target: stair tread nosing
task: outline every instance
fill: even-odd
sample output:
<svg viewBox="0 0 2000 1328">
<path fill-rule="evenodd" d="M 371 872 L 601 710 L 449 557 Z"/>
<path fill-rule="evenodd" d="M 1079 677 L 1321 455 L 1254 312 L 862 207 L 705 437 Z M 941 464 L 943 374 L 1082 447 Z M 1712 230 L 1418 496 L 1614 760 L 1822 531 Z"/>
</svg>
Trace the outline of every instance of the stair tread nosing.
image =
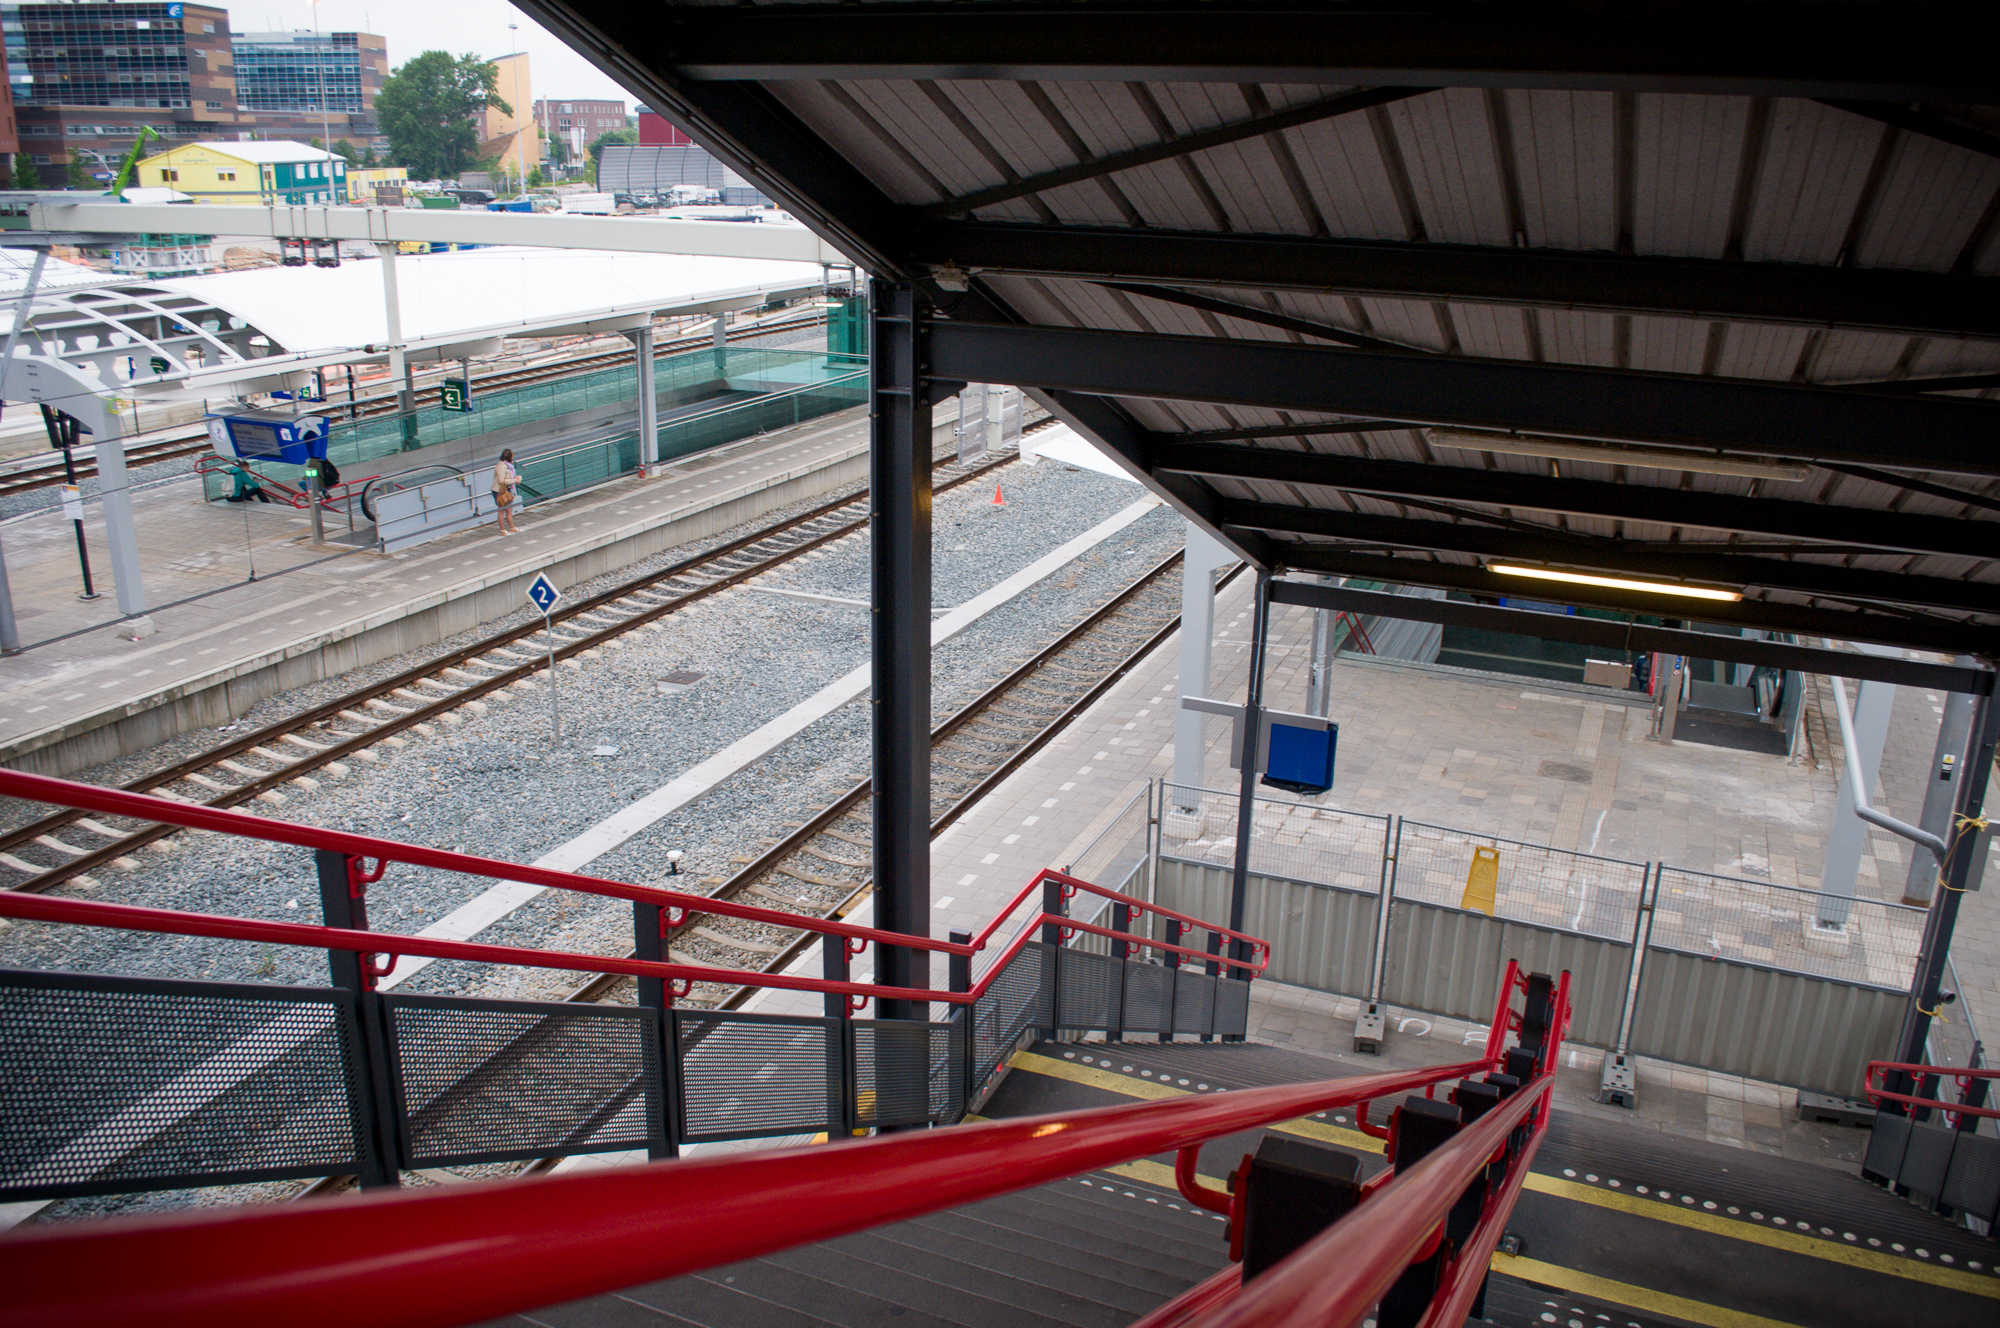
<svg viewBox="0 0 2000 1328">
<path fill-rule="evenodd" d="M 1029 1190 L 986 1202 L 1003 1211 L 1027 1210 L 1035 1214 L 1146 1247 L 1160 1247 L 1163 1240 L 1172 1243 L 1175 1255 L 1198 1258 L 1223 1249 L 1222 1224 L 1205 1212 L 1172 1209 L 1125 1199 L 1094 1184 L 1088 1187 L 1070 1180 L 1062 1191 Z M 986 1205 L 964 1210 L 978 1216 Z M 1134 1194 L 1143 1192 L 1142 1187 L 1134 1186 Z"/>
</svg>

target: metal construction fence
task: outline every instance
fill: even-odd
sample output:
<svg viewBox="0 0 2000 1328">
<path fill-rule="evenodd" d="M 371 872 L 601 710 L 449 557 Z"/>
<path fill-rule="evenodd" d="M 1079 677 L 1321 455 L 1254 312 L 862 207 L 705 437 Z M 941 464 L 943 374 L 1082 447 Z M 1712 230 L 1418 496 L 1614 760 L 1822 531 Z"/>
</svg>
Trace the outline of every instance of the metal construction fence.
<svg viewBox="0 0 2000 1328">
<path fill-rule="evenodd" d="M 1249 983 L 1130 955 L 1128 942 L 1092 953 L 1061 922 L 1039 922 L 1043 935 L 1022 942 L 979 997 L 928 1020 L 855 1019 L 841 996 L 824 1018 L 676 1007 L 659 979 L 640 981 L 638 1005 L 477 999 L 375 990 L 369 977 L 319 988 L 0 969 L 0 1202 L 349 1174 L 387 1185 L 403 1170 L 622 1150 L 667 1157 L 688 1143 L 956 1122 L 990 1086 L 1025 1039 L 1074 1030 L 1215 1036 L 1245 1032 Z M 659 935 L 661 906 L 635 903 L 635 935 Z M 1041 912 L 1067 920 L 1065 887 L 1045 887 Z M 1134 907 L 1112 902 L 1107 925 L 1127 929 Z M 329 953 L 333 974 L 361 974 L 351 955 Z M 969 966 L 954 965 L 951 990 L 972 992 Z"/>
<path fill-rule="evenodd" d="M 861 404 L 866 398 L 866 360 L 819 351 L 732 347 L 722 351 L 696 350 L 655 359 L 661 459 L 671 459 L 752 434 L 788 426 Z M 357 480 L 414 463 L 467 465 L 496 454 L 490 437 L 518 427 L 545 424 L 582 413 L 637 408 L 636 373 L 624 366 L 479 394 L 470 413 L 435 408 L 349 421 L 337 418 L 337 403 L 326 403 L 330 419 L 328 456 L 347 478 Z M 287 484 L 298 484 L 305 467 L 278 462 L 258 462 L 258 471 Z M 204 478 L 205 497 L 212 502 L 228 494 L 230 482 L 221 472 Z M 636 431 L 630 431 L 632 459 L 623 469 L 637 465 Z M 750 400 L 726 397 L 730 391 L 757 391 Z M 704 394 L 723 396 L 713 406 L 702 406 Z"/>
<path fill-rule="evenodd" d="M 1926 910 L 1864 898 L 1843 901 L 1846 923 L 1837 929 L 1815 926 L 1821 892 L 1559 849 L 1431 823 L 1261 797 L 1256 802 L 1242 925 L 1273 943 L 1269 978 L 1397 1007 L 1469 1020 L 1482 1019 L 1509 958 L 1541 972 L 1570 972 L 1574 1041 L 1845 1097 L 1858 1094 L 1865 1062 L 1890 1055 L 1907 1006 Z M 1214 917 L 1229 916 L 1236 848 L 1236 794 L 1161 783 L 1153 898 L 1162 905 Z"/>
</svg>

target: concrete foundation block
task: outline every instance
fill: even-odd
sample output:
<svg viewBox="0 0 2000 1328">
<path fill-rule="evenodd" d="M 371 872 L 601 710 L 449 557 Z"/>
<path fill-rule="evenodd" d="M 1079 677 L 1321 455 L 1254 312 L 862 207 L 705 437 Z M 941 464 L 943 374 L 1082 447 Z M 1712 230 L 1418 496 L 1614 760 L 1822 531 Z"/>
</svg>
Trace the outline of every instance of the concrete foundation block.
<svg viewBox="0 0 2000 1328">
<path fill-rule="evenodd" d="M 117 634 L 121 639 L 134 642 L 150 638 L 158 633 L 158 627 L 149 616 L 141 615 L 125 622 L 120 628 Z"/>
<path fill-rule="evenodd" d="M 1358 1053 L 1379 1054 L 1382 1042 L 1386 1039 L 1386 1016 L 1379 1006 L 1371 1002 L 1357 1018 L 1353 1038 L 1353 1050 Z"/>
<path fill-rule="evenodd" d="M 1635 1069 L 1627 1055 L 1614 1055 L 1605 1057 L 1597 1098 L 1599 1102 L 1636 1110 L 1637 1102 L 1636 1077 Z"/>
<path fill-rule="evenodd" d="M 1876 1115 L 1875 1109 L 1867 1104 L 1849 1099 L 1809 1092 L 1801 1090 L 1798 1095 L 1798 1117 L 1803 1121 L 1872 1128 Z"/>
<path fill-rule="evenodd" d="M 1190 840 L 1199 838 L 1205 829 L 1205 812 L 1201 809 L 1184 810 L 1169 807 L 1162 813 L 1161 824 L 1163 833 L 1177 839 Z"/>
<path fill-rule="evenodd" d="M 1807 919 L 1803 924 L 1803 934 L 1807 951 L 1814 953 L 1834 957 L 1844 956 L 1848 951 L 1852 939 L 1850 927 L 1846 923 L 1829 925 L 1822 924 L 1816 919 Z"/>
</svg>

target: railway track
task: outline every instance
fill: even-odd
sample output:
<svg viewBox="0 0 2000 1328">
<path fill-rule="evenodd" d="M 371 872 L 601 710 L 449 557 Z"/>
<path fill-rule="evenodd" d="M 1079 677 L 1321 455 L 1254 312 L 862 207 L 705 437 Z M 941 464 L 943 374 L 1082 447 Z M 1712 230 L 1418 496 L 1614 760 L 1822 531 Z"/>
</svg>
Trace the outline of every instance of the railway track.
<svg viewBox="0 0 2000 1328">
<path fill-rule="evenodd" d="M 776 568 L 819 547 L 865 530 L 868 520 L 866 491 L 820 506 L 557 610 L 548 628 L 537 622 L 508 629 L 125 784 L 124 789 L 217 808 L 285 801 L 288 788 L 316 789 L 315 775 L 345 776 L 349 762 L 374 763 L 382 758 L 375 748 L 406 745 L 405 731 L 430 737 L 439 725 L 457 725 L 461 708 L 484 709 L 484 697 L 505 691 L 523 695 L 543 685 L 534 678 L 556 662 L 587 657 L 616 636 L 647 627 L 683 607 Z M 0 835 L 0 867 L 14 878 L 0 888 L 38 892 L 107 868 L 138 869 L 134 853 L 177 834 L 175 827 L 63 811 Z M 950 456 L 935 463 L 937 492 L 980 479 L 1015 459 L 1013 453 L 964 469 Z"/>
<path fill-rule="evenodd" d="M 474 386 L 481 393 L 527 386 L 631 363 L 631 353 L 616 351 L 479 377 Z M 205 430 L 130 448 L 125 452 L 128 469 L 209 453 L 212 448 Z M 0 476 L 0 498 L 64 484 L 68 482 L 60 459 L 40 461 Z M 818 317 L 777 321 L 740 328 L 727 334 L 727 340 L 735 343 L 819 323 Z M 356 403 L 356 417 L 369 418 L 398 413 L 399 405 L 395 396 L 365 398 Z M 696 336 L 665 341 L 655 348 L 658 355 L 680 353 L 712 344 L 708 336 Z M 413 399 L 417 410 L 438 406 L 441 387 L 436 384 L 417 388 Z M 75 463 L 79 481 L 97 475 L 94 459 L 81 453 Z M 336 400 L 326 403 L 331 413 L 344 413 L 347 405 Z"/>
</svg>

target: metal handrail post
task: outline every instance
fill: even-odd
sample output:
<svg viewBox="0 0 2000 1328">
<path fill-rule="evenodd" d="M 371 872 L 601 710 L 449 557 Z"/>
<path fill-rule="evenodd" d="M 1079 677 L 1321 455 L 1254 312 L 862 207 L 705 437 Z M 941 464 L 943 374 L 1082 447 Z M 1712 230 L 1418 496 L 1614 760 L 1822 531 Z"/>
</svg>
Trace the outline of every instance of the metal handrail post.
<svg viewBox="0 0 2000 1328">
<path fill-rule="evenodd" d="M 678 1156 L 681 1133 L 678 1088 L 681 1078 L 680 1039 L 666 979 L 645 977 L 635 979 L 638 1006 L 655 1012 L 655 1046 L 660 1068 L 660 1093 L 656 1119 L 649 1127 L 649 1159 L 658 1160 Z M 663 905 L 633 902 L 635 958 L 657 961 L 667 959 L 671 951 L 666 936 L 667 910 Z"/>
<path fill-rule="evenodd" d="M 1168 1018 L 1169 1030 L 1158 1035 L 1157 1040 L 1161 1042 L 1171 1042 L 1175 1035 L 1175 1015 L 1178 1004 L 1178 970 L 1182 967 L 1182 957 L 1177 951 L 1169 950 L 1164 953 L 1165 966 L 1174 974 L 1175 987 Z M 1177 919 L 1169 917 L 1166 921 L 1165 938 L 1169 945 L 1177 945 L 1181 943 L 1182 923 Z"/>
<path fill-rule="evenodd" d="M 395 1092 L 389 1071 L 388 1032 L 380 993 L 375 990 L 374 956 L 351 951 L 327 950 L 331 983 L 352 993 L 359 1032 L 351 1087 L 362 1146 L 357 1174 L 364 1188 L 396 1188 L 399 1184 L 399 1134 Z M 333 850 L 315 849 L 314 856 L 324 922 L 329 926 L 358 930 L 367 929 L 365 889 L 354 869 L 359 859 Z"/>
<path fill-rule="evenodd" d="M 1371 1005 L 1379 1002 L 1386 963 L 1389 916 L 1394 894 L 1397 868 L 1400 860 L 1401 818 L 1392 814 L 1384 820 L 1383 856 L 1378 883 L 1378 908 L 1372 948 L 1371 973 L 1366 998 Z"/>
<path fill-rule="evenodd" d="M 975 1002 L 953 1008 L 950 1018 L 957 1025 L 959 1036 L 958 1054 L 963 1086 L 963 1096 L 956 1104 L 958 1116 L 962 1116 L 969 1106 L 970 1099 L 977 1086 L 975 1075 L 977 1057 L 976 1046 L 977 1018 L 978 1009 Z M 972 985 L 972 955 L 955 953 L 948 956 L 948 990 L 957 994 L 970 993 Z M 954 944 L 969 945 L 972 939 L 971 931 L 954 929 L 948 932 L 948 939 Z"/>
</svg>

